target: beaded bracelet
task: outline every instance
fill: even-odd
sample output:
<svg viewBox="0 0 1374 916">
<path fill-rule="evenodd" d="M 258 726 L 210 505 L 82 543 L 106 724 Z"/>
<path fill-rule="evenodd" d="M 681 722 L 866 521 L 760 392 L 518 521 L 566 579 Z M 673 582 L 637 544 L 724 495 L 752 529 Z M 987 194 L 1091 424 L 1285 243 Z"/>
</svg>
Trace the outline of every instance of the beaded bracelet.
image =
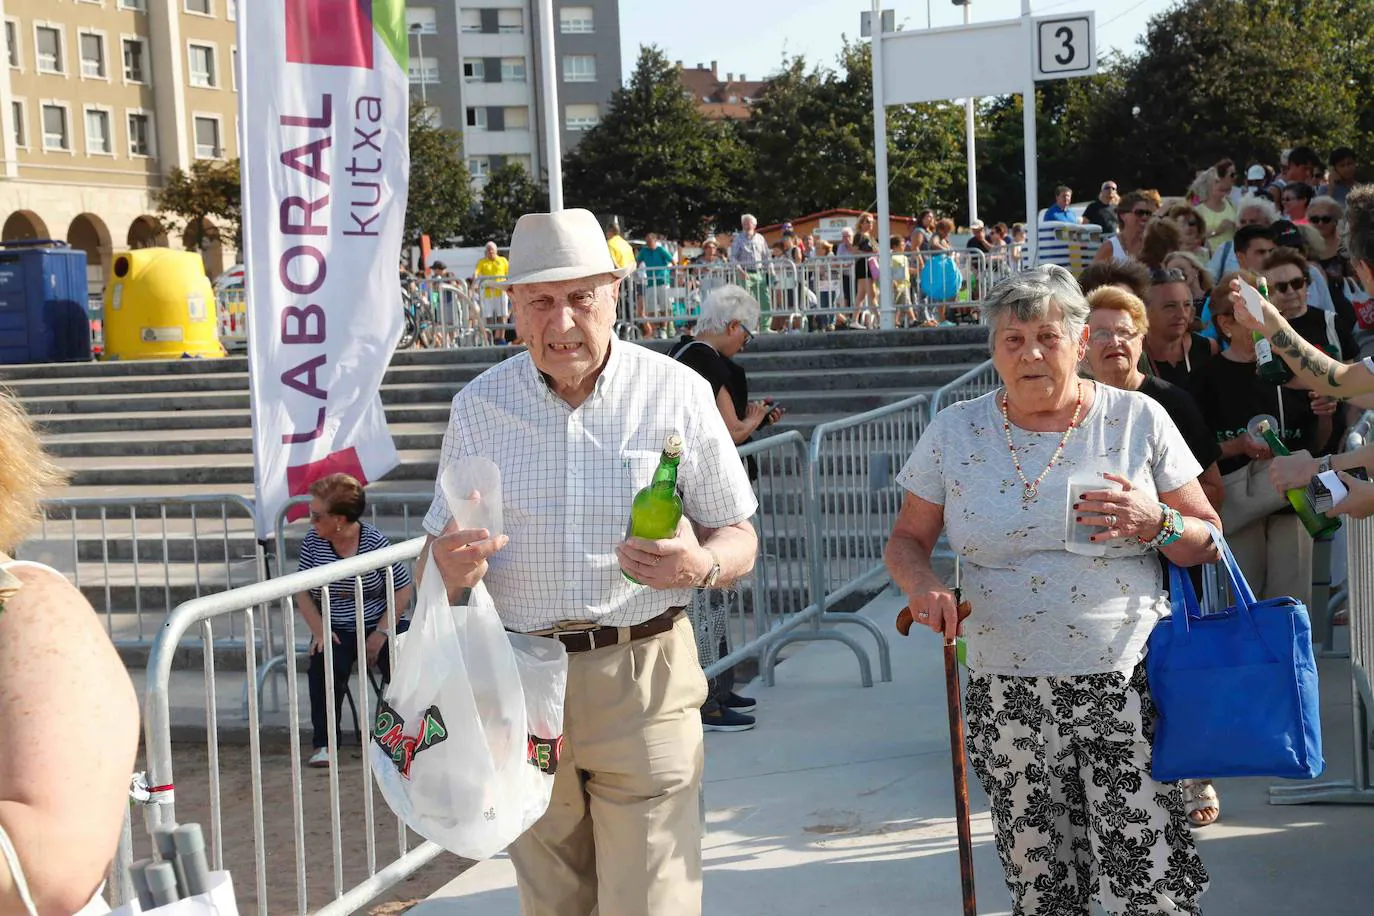
<svg viewBox="0 0 1374 916">
<path fill-rule="evenodd" d="M 1171 545 L 1180 539 L 1184 532 L 1184 521 L 1181 512 L 1160 502 L 1162 514 L 1159 532 L 1151 539 L 1139 539 L 1142 546 L 1151 549 L 1156 549 Z"/>
</svg>

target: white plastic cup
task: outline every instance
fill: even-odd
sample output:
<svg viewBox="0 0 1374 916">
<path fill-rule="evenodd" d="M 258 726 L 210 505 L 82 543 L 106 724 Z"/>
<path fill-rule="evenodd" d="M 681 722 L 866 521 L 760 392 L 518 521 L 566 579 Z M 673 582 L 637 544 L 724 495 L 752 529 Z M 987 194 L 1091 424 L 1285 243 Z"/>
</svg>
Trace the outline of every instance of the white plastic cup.
<svg viewBox="0 0 1374 916">
<path fill-rule="evenodd" d="M 1065 505 L 1066 513 L 1065 548 L 1069 552 L 1085 556 L 1100 557 L 1107 553 L 1109 541 L 1090 541 L 1091 537 L 1106 530 L 1102 527 L 1080 523 L 1075 520 L 1081 515 L 1093 515 L 1074 509 L 1075 505 L 1081 502 L 1081 494 L 1097 491 L 1119 489 L 1119 484 L 1105 478 L 1099 473 L 1083 473 L 1071 476 L 1067 484 Z"/>
</svg>

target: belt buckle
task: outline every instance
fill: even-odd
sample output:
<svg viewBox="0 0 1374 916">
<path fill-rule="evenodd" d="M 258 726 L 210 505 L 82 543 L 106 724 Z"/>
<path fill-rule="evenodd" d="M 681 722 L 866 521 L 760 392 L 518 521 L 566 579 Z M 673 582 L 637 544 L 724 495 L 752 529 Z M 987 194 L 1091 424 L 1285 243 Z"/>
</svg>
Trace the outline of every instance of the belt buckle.
<svg viewBox="0 0 1374 916">
<path fill-rule="evenodd" d="M 589 621 L 582 621 L 564 620 L 555 623 L 551 629 L 552 635 L 556 636 L 560 635 L 594 631 L 600 629 L 600 625 Z"/>
</svg>

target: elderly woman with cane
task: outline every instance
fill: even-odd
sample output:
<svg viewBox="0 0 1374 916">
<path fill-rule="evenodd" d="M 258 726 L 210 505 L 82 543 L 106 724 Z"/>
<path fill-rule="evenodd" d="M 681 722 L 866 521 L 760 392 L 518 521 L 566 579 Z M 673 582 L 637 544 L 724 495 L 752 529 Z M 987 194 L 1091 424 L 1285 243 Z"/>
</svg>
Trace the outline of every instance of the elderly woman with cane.
<svg viewBox="0 0 1374 916">
<path fill-rule="evenodd" d="M 898 478 L 908 492 L 886 553 L 887 567 L 907 598 L 913 619 L 950 639 L 964 631 L 970 672 L 966 705 L 968 755 L 988 796 L 1014 913 L 1087 913 L 1093 897 L 1113 914 L 1195 913 L 1209 879 L 1192 841 L 1179 789 L 1150 778 L 1152 705 L 1142 661 L 1150 631 L 1170 607 L 1155 554 L 1187 567 L 1216 557 L 1208 526 L 1220 523 L 1197 481 L 1201 469 L 1165 411 L 1148 397 L 1078 378 L 1077 368 L 1086 353 L 1088 306 L 1069 272 L 1053 265 L 1020 273 L 996 286 L 983 306 L 1001 389 L 951 406 L 934 417 Z M 942 531 L 962 559 L 970 614 L 962 626 L 955 596 L 932 571 L 931 553 Z"/>
</svg>

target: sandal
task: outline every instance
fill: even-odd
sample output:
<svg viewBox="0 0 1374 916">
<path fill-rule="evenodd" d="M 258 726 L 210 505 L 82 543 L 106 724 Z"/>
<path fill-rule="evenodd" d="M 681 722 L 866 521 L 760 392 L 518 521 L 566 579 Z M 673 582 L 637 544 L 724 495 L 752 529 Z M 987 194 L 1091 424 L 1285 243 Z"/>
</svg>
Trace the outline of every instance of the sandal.
<svg viewBox="0 0 1374 916">
<path fill-rule="evenodd" d="M 1221 814 L 1218 794 L 1210 780 L 1183 780 L 1181 784 L 1187 817 L 1192 828 L 1201 828 L 1215 823 Z"/>
</svg>

